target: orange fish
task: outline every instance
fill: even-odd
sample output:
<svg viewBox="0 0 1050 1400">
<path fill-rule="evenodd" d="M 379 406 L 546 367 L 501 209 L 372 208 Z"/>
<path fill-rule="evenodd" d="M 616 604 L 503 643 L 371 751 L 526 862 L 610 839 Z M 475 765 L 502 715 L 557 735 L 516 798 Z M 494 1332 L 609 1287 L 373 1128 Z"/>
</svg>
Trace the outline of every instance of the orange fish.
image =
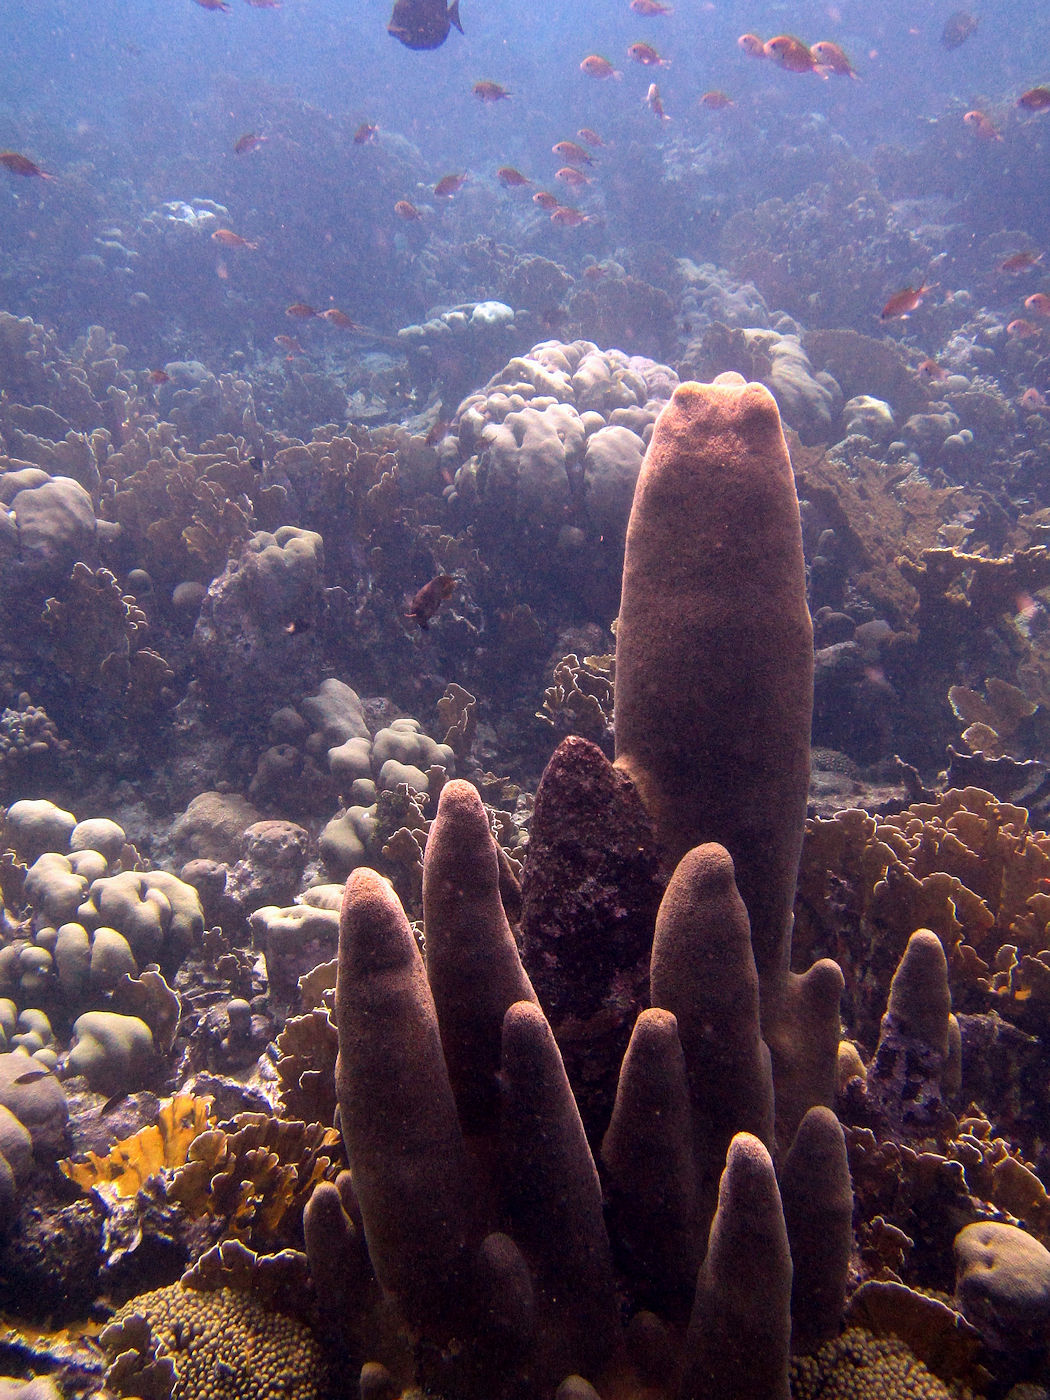
<svg viewBox="0 0 1050 1400">
<path fill-rule="evenodd" d="M 897 318 L 905 318 L 920 306 L 924 298 L 933 288 L 936 284 L 924 284 L 917 289 L 906 287 L 891 296 L 880 313 L 881 319 L 886 320 Z"/>
<path fill-rule="evenodd" d="M 590 166 L 594 164 L 594 157 L 583 147 L 572 141 L 564 140 L 557 143 L 551 148 L 552 152 L 567 163 Z"/>
<path fill-rule="evenodd" d="M 816 71 L 817 64 L 811 51 L 806 44 L 794 36 L 784 34 L 773 37 L 764 44 L 764 53 L 784 70 L 799 73 Z"/>
<path fill-rule="evenodd" d="M 1025 91 L 1017 100 L 1017 105 L 1025 110 L 1036 112 L 1043 112 L 1050 108 L 1050 86 L 1038 86 Z"/>
<path fill-rule="evenodd" d="M 293 355 L 305 353 L 302 346 L 296 337 L 285 334 L 277 334 L 273 337 L 274 343 L 281 348 L 289 352 L 287 357 L 291 359 Z"/>
<path fill-rule="evenodd" d="M 169 382 L 171 377 L 167 372 L 162 369 L 155 369 L 148 372 L 147 378 L 150 383 L 159 385 Z"/>
<path fill-rule="evenodd" d="M 355 331 L 359 329 L 356 323 L 344 312 L 340 308 L 332 307 L 320 313 L 320 318 L 342 329 Z"/>
<path fill-rule="evenodd" d="M 304 320 L 311 319 L 317 316 L 317 310 L 308 304 L 299 302 L 289 305 L 285 310 L 285 315 L 291 319 Z"/>
<path fill-rule="evenodd" d="M 273 9 L 280 8 L 281 0 L 245 0 L 249 5 L 256 8 L 268 8 Z"/>
<path fill-rule="evenodd" d="M 434 195 L 439 198 L 450 198 L 461 189 L 468 178 L 466 174 L 448 174 L 440 179 L 434 187 Z"/>
<path fill-rule="evenodd" d="M 237 139 L 233 147 L 234 153 L 239 154 L 249 153 L 257 149 L 269 139 L 265 135 L 254 133 L 246 133 Z"/>
<path fill-rule="evenodd" d="M 591 179 L 580 171 L 570 166 L 566 166 L 555 172 L 555 178 L 559 179 L 574 188 L 580 188 L 592 183 Z"/>
<path fill-rule="evenodd" d="M 1019 340 L 1030 339 L 1040 335 L 1040 328 L 1032 322 L 1022 318 L 1018 318 L 1009 323 L 1006 328 L 1007 335 L 1013 339 Z"/>
<path fill-rule="evenodd" d="M 418 590 L 411 601 L 406 617 L 416 621 L 421 630 L 427 631 L 430 622 L 441 606 L 452 594 L 455 590 L 457 582 L 453 575 L 439 574 Z"/>
<path fill-rule="evenodd" d="M 1020 406 L 1029 412 L 1043 410 L 1050 406 L 1044 394 L 1034 387 L 1030 387 L 1024 391 L 1020 398 Z"/>
<path fill-rule="evenodd" d="M 394 206 L 394 211 L 403 221 L 412 221 L 421 219 L 422 215 L 420 210 L 410 202 L 406 200 L 398 200 Z"/>
<path fill-rule="evenodd" d="M 497 178 L 508 188 L 519 188 L 529 186 L 532 182 L 514 167 L 504 166 L 497 169 Z"/>
<path fill-rule="evenodd" d="M 8 150 L 0 151 L 0 164 L 11 173 L 28 178 L 33 177 L 49 180 L 57 178 L 44 171 L 34 162 L 22 154 Z"/>
<path fill-rule="evenodd" d="M 435 446 L 447 436 L 451 425 L 448 419 L 438 418 L 425 435 L 424 441 L 427 446 Z"/>
<path fill-rule="evenodd" d="M 664 108 L 660 92 L 657 83 L 651 83 L 643 100 L 656 117 L 663 121 L 671 120 Z"/>
<path fill-rule="evenodd" d="M 577 135 L 588 145 L 597 148 L 602 148 L 608 145 L 592 128 L 585 127 L 578 130 Z"/>
<path fill-rule="evenodd" d="M 365 121 L 357 128 L 352 138 L 353 143 L 357 145 L 362 145 L 371 142 L 376 138 L 379 129 L 377 124 L 369 121 Z"/>
<path fill-rule="evenodd" d="M 720 90 L 711 90 L 702 94 L 699 100 L 699 105 L 710 110 L 722 110 L 734 105 L 733 101 L 727 94 Z"/>
<path fill-rule="evenodd" d="M 258 243 L 244 238 L 233 231 L 226 228 L 221 228 L 214 231 L 211 235 L 212 240 L 227 248 L 253 250 L 258 247 Z"/>
<path fill-rule="evenodd" d="M 1030 312 L 1041 317 L 1050 317 L 1050 296 L 1042 292 L 1037 292 L 1025 299 L 1024 306 Z"/>
<path fill-rule="evenodd" d="M 630 45 L 627 50 L 628 56 L 636 62 L 644 66 L 669 66 L 670 60 L 662 58 L 652 45 L 642 42 L 637 42 Z"/>
<path fill-rule="evenodd" d="M 630 9 L 636 13 L 646 17 L 666 16 L 674 13 L 671 6 L 660 3 L 660 0 L 631 0 Z"/>
<path fill-rule="evenodd" d="M 566 206 L 559 206 L 551 212 L 550 217 L 552 222 L 560 226 L 575 227 L 588 221 L 590 217 L 578 209 Z"/>
<path fill-rule="evenodd" d="M 740 36 L 737 40 L 737 45 L 746 54 L 751 57 L 762 58 L 766 56 L 765 46 L 760 37 L 749 32 Z"/>
<path fill-rule="evenodd" d="M 508 100 L 512 96 L 500 83 L 489 81 L 478 81 L 473 84 L 472 91 L 473 95 L 484 103 L 493 103 L 503 100 Z"/>
<path fill-rule="evenodd" d="M 941 366 L 932 358 L 925 358 L 917 367 L 916 372 L 919 378 L 926 382 L 936 382 L 941 381 L 949 377 L 949 372 Z"/>
<path fill-rule="evenodd" d="M 196 0 L 197 4 L 209 11 L 216 11 L 231 12 L 232 6 L 225 0 Z"/>
<path fill-rule="evenodd" d="M 602 56 L 597 54 L 590 54 L 579 64 L 580 70 L 591 76 L 602 79 L 612 78 L 618 80 L 622 79 L 622 72 L 615 69 L 612 63 Z"/>
<path fill-rule="evenodd" d="M 985 113 L 975 109 L 965 113 L 962 120 L 973 128 L 976 136 L 981 140 L 1003 142 L 1003 137 Z"/>
<path fill-rule="evenodd" d="M 998 266 L 998 271 L 1014 274 L 1029 270 L 1041 262 L 1043 257 L 1042 251 L 1028 250 L 1022 250 L 1008 256 Z"/>
<path fill-rule="evenodd" d="M 540 191 L 532 196 L 533 202 L 543 209 L 549 211 L 559 208 L 560 202 L 556 195 L 547 191 Z"/>
<path fill-rule="evenodd" d="M 827 73 L 851 78 L 859 81 L 858 76 L 841 47 L 830 41 L 819 41 L 810 47 L 810 52 L 817 63 Z"/>
</svg>

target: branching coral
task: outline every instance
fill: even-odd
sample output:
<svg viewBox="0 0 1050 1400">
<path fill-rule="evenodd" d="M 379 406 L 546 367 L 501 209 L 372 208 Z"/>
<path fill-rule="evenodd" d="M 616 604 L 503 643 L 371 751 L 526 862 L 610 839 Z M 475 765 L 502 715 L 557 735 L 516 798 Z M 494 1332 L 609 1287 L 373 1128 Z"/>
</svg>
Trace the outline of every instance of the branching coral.
<svg viewBox="0 0 1050 1400">
<path fill-rule="evenodd" d="M 611 734 L 614 696 L 614 658 L 610 656 L 588 656 L 581 660 L 576 654 L 569 654 L 558 662 L 554 669 L 552 683 L 545 692 L 542 707 L 537 716 L 550 724 L 560 733 L 576 733 L 599 744 Z"/>
<path fill-rule="evenodd" d="M 226 453 L 189 453 L 181 446 L 167 424 L 139 433 L 139 440 L 127 443 L 106 462 L 111 479 L 101 507 L 108 518 L 120 524 L 140 563 L 159 582 L 171 583 L 186 579 L 209 580 L 221 571 L 228 557 L 246 540 L 254 524 L 252 497 L 257 493 L 257 478 L 245 458 L 234 449 Z"/>
<path fill-rule="evenodd" d="M 893 468 L 864 455 L 852 461 L 848 467 L 819 450 L 802 448 L 793 455 L 800 497 L 813 504 L 820 528 L 834 530 L 836 555 L 848 569 L 852 585 L 900 627 L 911 623 L 920 603 L 911 569 L 903 575 L 897 561 L 902 554 L 919 552 L 941 544 L 941 529 L 973 505 L 971 498 L 958 487 L 934 487 L 916 477 L 909 463 Z M 815 553 L 816 539 L 810 542 L 810 553 Z"/>
<path fill-rule="evenodd" d="M 145 614 L 132 596 L 123 594 L 115 576 L 105 568 L 92 571 L 81 562 L 74 566 L 68 598 L 48 598 L 43 619 L 50 633 L 55 664 L 80 689 L 91 687 L 118 705 L 129 716 L 153 715 L 173 698 L 170 688 L 174 673 L 161 655 L 144 644 L 148 626 Z"/>
<path fill-rule="evenodd" d="M 269 1246 L 275 1238 L 296 1239 L 305 1202 L 318 1181 L 333 1179 L 342 1165 L 337 1132 L 320 1124 L 308 1125 L 298 1121 L 273 1119 L 261 1114 L 240 1114 L 233 1119 L 227 1130 L 215 1128 L 197 1135 L 190 1144 L 186 1164 L 175 1172 L 167 1194 L 196 1216 L 209 1215 L 223 1222 L 224 1231 L 235 1238 L 257 1240 Z"/>
<path fill-rule="evenodd" d="M 1032 995 L 1022 973 L 1010 974 L 1022 954 L 1036 961 L 1050 946 L 1050 900 L 1044 888 L 1050 873 L 1050 836 L 1030 829 L 1025 809 L 997 800 L 982 789 L 949 790 L 934 802 L 915 804 L 896 816 L 877 818 L 854 809 L 808 823 L 800 870 L 796 905 L 795 946 L 798 955 L 832 952 L 845 972 L 853 1033 L 870 1040 L 881 1008 L 881 992 L 913 929 L 933 928 L 945 946 L 954 1001 L 963 1009 L 985 1009 L 990 1003 L 989 992 L 1006 1015 Z"/>
</svg>

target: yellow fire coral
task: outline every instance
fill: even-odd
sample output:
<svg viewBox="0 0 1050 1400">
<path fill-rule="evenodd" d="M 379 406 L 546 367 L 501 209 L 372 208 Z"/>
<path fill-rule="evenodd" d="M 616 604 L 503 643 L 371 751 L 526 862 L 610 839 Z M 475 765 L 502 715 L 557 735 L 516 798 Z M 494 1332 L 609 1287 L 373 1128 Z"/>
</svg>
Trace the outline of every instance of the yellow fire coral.
<svg viewBox="0 0 1050 1400">
<path fill-rule="evenodd" d="M 190 1148 L 195 1139 L 212 1126 L 210 1098 L 181 1093 L 161 1106 L 157 1122 L 120 1141 L 104 1157 L 90 1151 L 84 1161 L 62 1160 L 59 1165 L 64 1174 L 86 1190 L 101 1185 L 110 1185 L 118 1196 L 132 1196 L 161 1170 L 179 1168 L 186 1163 Z"/>
</svg>

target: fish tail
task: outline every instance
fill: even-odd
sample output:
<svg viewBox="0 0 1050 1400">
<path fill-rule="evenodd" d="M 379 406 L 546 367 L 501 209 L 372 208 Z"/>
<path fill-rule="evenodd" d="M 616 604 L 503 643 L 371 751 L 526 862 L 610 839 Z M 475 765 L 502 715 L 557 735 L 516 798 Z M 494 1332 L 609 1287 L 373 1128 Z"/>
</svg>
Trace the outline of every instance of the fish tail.
<svg viewBox="0 0 1050 1400">
<path fill-rule="evenodd" d="M 462 35 L 464 32 L 459 15 L 459 0 L 452 0 L 447 12 L 448 19 L 457 29 Z"/>
</svg>

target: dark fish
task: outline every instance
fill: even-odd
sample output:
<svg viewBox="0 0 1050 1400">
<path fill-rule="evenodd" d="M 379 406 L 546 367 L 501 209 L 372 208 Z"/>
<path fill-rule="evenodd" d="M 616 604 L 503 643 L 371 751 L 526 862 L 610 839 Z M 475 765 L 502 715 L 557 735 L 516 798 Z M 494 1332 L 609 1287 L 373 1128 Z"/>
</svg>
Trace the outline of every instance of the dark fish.
<svg viewBox="0 0 1050 1400">
<path fill-rule="evenodd" d="M 264 460 L 261 454 L 256 454 L 249 458 L 249 465 L 255 472 L 262 472 L 265 468 Z"/>
<path fill-rule="evenodd" d="M 447 175 L 441 178 L 434 187 L 435 196 L 441 198 L 451 198 L 461 189 L 467 178 L 466 174 L 455 173 Z"/>
<path fill-rule="evenodd" d="M 453 0 L 446 10 L 445 0 L 396 0 L 390 22 L 387 27 L 389 32 L 403 44 L 413 50 L 435 50 L 444 43 L 453 24 L 463 34 L 459 16 L 459 0 Z"/>
<path fill-rule="evenodd" d="M 1023 109 L 1036 112 L 1041 112 L 1050 108 L 1050 87 L 1044 86 L 1038 86 L 1027 90 L 1017 100 L 1017 105 Z"/>
<path fill-rule="evenodd" d="M 42 1067 L 28 1070 L 21 1074 L 12 1081 L 14 1086 L 24 1086 L 35 1082 L 49 1074 L 50 1071 Z"/>
<path fill-rule="evenodd" d="M 250 132 L 241 136 L 235 141 L 233 149 L 236 154 L 245 154 L 253 151 L 266 142 L 268 138 L 262 134 Z"/>
<path fill-rule="evenodd" d="M 443 602 L 447 600 L 455 590 L 456 580 L 452 575 L 439 574 L 422 587 L 415 595 L 405 616 L 414 619 L 422 630 L 428 630 L 429 622 L 437 612 Z"/>
<path fill-rule="evenodd" d="M 941 36 L 941 43 L 947 50 L 953 50 L 961 46 L 977 27 L 978 19 L 971 12 L 960 10 L 952 13 L 945 22 Z"/>
</svg>

